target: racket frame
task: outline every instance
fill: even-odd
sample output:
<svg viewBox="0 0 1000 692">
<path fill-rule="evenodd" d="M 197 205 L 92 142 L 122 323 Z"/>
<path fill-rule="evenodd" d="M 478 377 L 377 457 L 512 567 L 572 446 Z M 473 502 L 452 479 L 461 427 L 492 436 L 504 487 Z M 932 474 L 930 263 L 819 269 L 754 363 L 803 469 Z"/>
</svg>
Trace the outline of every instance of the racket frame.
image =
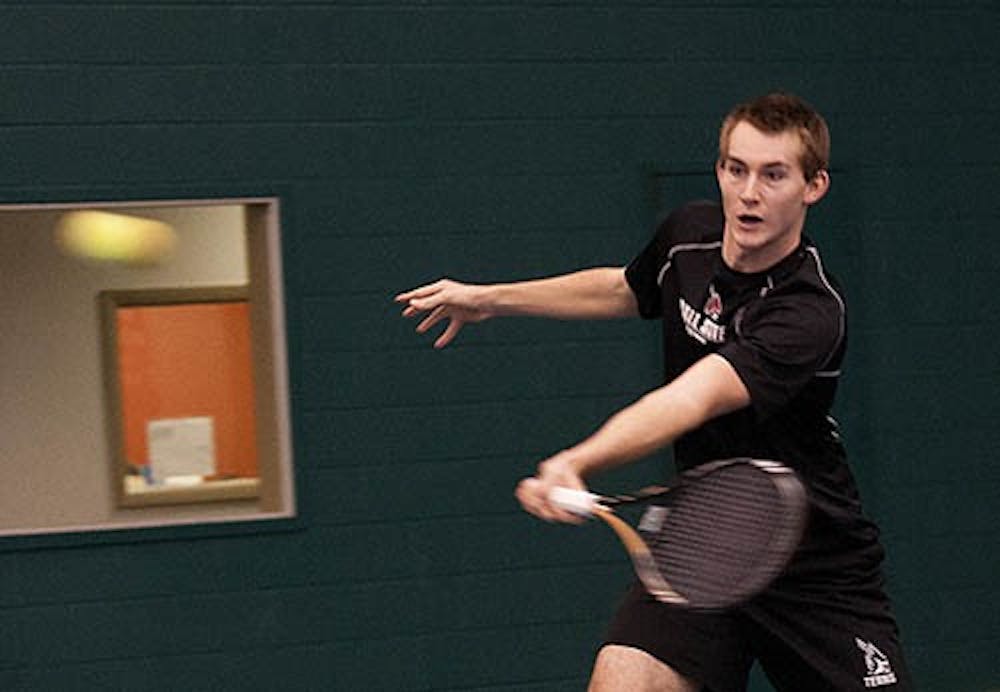
<svg viewBox="0 0 1000 692">
<path fill-rule="evenodd" d="M 709 462 L 680 473 L 680 483 L 674 486 L 649 486 L 630 494 L 618 495 L 599 495 L 585 491 L 556 488 L 549 498 L 558 506 L 581 516 L 591 516 L 600 519 L 612 529 L 624 546 L 631 559 L 636 574 L 647 591 L 660 602 L 690 607 L 690 600 L 674 589 L 660 571 L 648 545 L 639 532 L 615 513 L 616 507 L 642 503 L 667 495 L 685 483 L 695 481 L 724 467 L 739 464 L 748 464 L 768 474 L 785 507 L 789 509 L 793 519 L 773 542 L 773 550 L 789 559 L 801 538 L 808 503 L 805 489 L 794 470 L 779 462 L 753 458 L 735 458 Z"/>
</svg>

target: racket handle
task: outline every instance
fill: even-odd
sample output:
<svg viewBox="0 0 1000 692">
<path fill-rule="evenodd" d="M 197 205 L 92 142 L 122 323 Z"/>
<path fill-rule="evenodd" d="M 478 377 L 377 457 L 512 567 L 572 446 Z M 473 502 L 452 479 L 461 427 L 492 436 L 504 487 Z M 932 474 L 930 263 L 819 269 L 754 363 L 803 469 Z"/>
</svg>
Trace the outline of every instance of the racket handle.
<svg viewBox="0 0 1000 692">
<path fill-rule="evenodd" d="M 580 490 L 563 487 L 555 487 L 550 491 L 548 499 L 555 506 L 561 509 L 583 517 L 592 517 L 599 506 L 598 501 L 600 496 L 585 490 Z"/>
</svg>

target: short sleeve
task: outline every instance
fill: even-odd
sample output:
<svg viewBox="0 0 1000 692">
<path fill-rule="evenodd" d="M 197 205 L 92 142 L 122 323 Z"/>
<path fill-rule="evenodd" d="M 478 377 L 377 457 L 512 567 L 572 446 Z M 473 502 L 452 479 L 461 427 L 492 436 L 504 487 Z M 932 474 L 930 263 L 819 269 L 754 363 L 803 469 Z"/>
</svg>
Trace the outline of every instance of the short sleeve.
<svg viewBox="0 0 1000 692">
<path fill-rule="evenodd" d="M 625 274 L 626 279 L 636 298 L 640 316 L 646 319 L 652 319 L 662 316 L 662 293 L 657 281 L 661 267 L 665 264 L 667 251 L 659 247 L 667 244 L 663 236 L 663 226 L 646 248 L 626 267 Z"/>
<path fill-rule="evenodd" d="M 735 369 L 750 393 L 752 404 L 759 418 L 763 419 L 790 402 L 817 376 L 832 368 L 839 368 L 844 342 L 844 315 L 842 306 L 829 296 L 816 291 L 808 291 L 792 295 L 768 297 L 753 304 L 734 318 L 731 337 L 717 352 L 727 359 Z"/>
<path fill-rule="evenodd" d="M 722 211 L 718 204 L 711 202 L 697 201 L 678 207 L 660 223 L 653 238 L 640 254 L 626 267 L 625 276 L 630 287 L 636 297 L 640 316 L 647 319 L 657 318 L 663 315 L 661 276 L 664 269 L 669 263 L 672 249 L 680 243 L 702 240 L 709 236 L 720 236 L 723 223 Z"/>
</svg>

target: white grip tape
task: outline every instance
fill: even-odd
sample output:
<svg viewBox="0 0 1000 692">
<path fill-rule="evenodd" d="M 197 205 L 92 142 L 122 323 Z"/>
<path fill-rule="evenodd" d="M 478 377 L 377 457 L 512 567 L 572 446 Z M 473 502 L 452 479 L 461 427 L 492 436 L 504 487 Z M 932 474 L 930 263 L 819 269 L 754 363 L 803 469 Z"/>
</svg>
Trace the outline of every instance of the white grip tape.
<svg viewBox="0 0 1000 692">
<path fill-rule="evenodd" d="M 549 494 L 549 501 L 558 508 L 587 518 L 593 515 L 598 505 L 599 496 L 584 490 L 580 490 L 563 487 L 554 487 Z"/>
</svg>

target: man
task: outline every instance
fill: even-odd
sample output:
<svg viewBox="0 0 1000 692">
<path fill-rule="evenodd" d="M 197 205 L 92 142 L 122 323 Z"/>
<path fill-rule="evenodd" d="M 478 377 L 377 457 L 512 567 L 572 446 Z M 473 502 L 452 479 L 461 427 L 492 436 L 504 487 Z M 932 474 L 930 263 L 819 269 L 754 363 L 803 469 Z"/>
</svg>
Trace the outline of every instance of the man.
<svg viewBox="0 0 1000 692">
<path fill-rule="evenodd" d="M 757 659 L 778 691 L 810 692 L 876 689 L 907 690 L 910 683 L 880 571 L 883 554 L 876 527 L 865 518 L 834 421 L 829 417 L 846 345 L 846 306 L 836 283 L 824 267 L 817 248 L 802 234 L 808 209 L 823 198 L 829 187 L 829 133 L 822 117 L 798 98 L 779 92 L 736 107 L 722 124 L 716 174 L 723 204 L 695 203 L 678 209 L 660 225 L 653 240 L 628 267 L 591 269 L 546 279 L 480 286 L 444 280 L 398 295 L 407 317 L 429 312 L 416 328 L 421 333 L 447 320 L 435 347 L 449 344 L 464 324 L 508 314 L 580 319 L 638 316 L 663 320 L 667 382 L 614 415 L 590 437 L 540 463 L 536 476 L 521 481 L 515 493 L 525 510 L 543 519 L 570 522 L 576 519 L 548 503 L 549 491 L 556 486 L 583 488 L 585 478 L 673 444 L 675 460 L 682 470 L 714 459 L 742 456 L 779 459 L 797 470 L 809 489 L 811 520 L 793 562 L 765 591 L 739 607 L 723 612 L 699 612 L 661 604 L 635 585 L 616 614 L 594 667 L 590 690 L 661 690 L 729 692 L 746 689 L 749 667 Z"/>
</svg>

